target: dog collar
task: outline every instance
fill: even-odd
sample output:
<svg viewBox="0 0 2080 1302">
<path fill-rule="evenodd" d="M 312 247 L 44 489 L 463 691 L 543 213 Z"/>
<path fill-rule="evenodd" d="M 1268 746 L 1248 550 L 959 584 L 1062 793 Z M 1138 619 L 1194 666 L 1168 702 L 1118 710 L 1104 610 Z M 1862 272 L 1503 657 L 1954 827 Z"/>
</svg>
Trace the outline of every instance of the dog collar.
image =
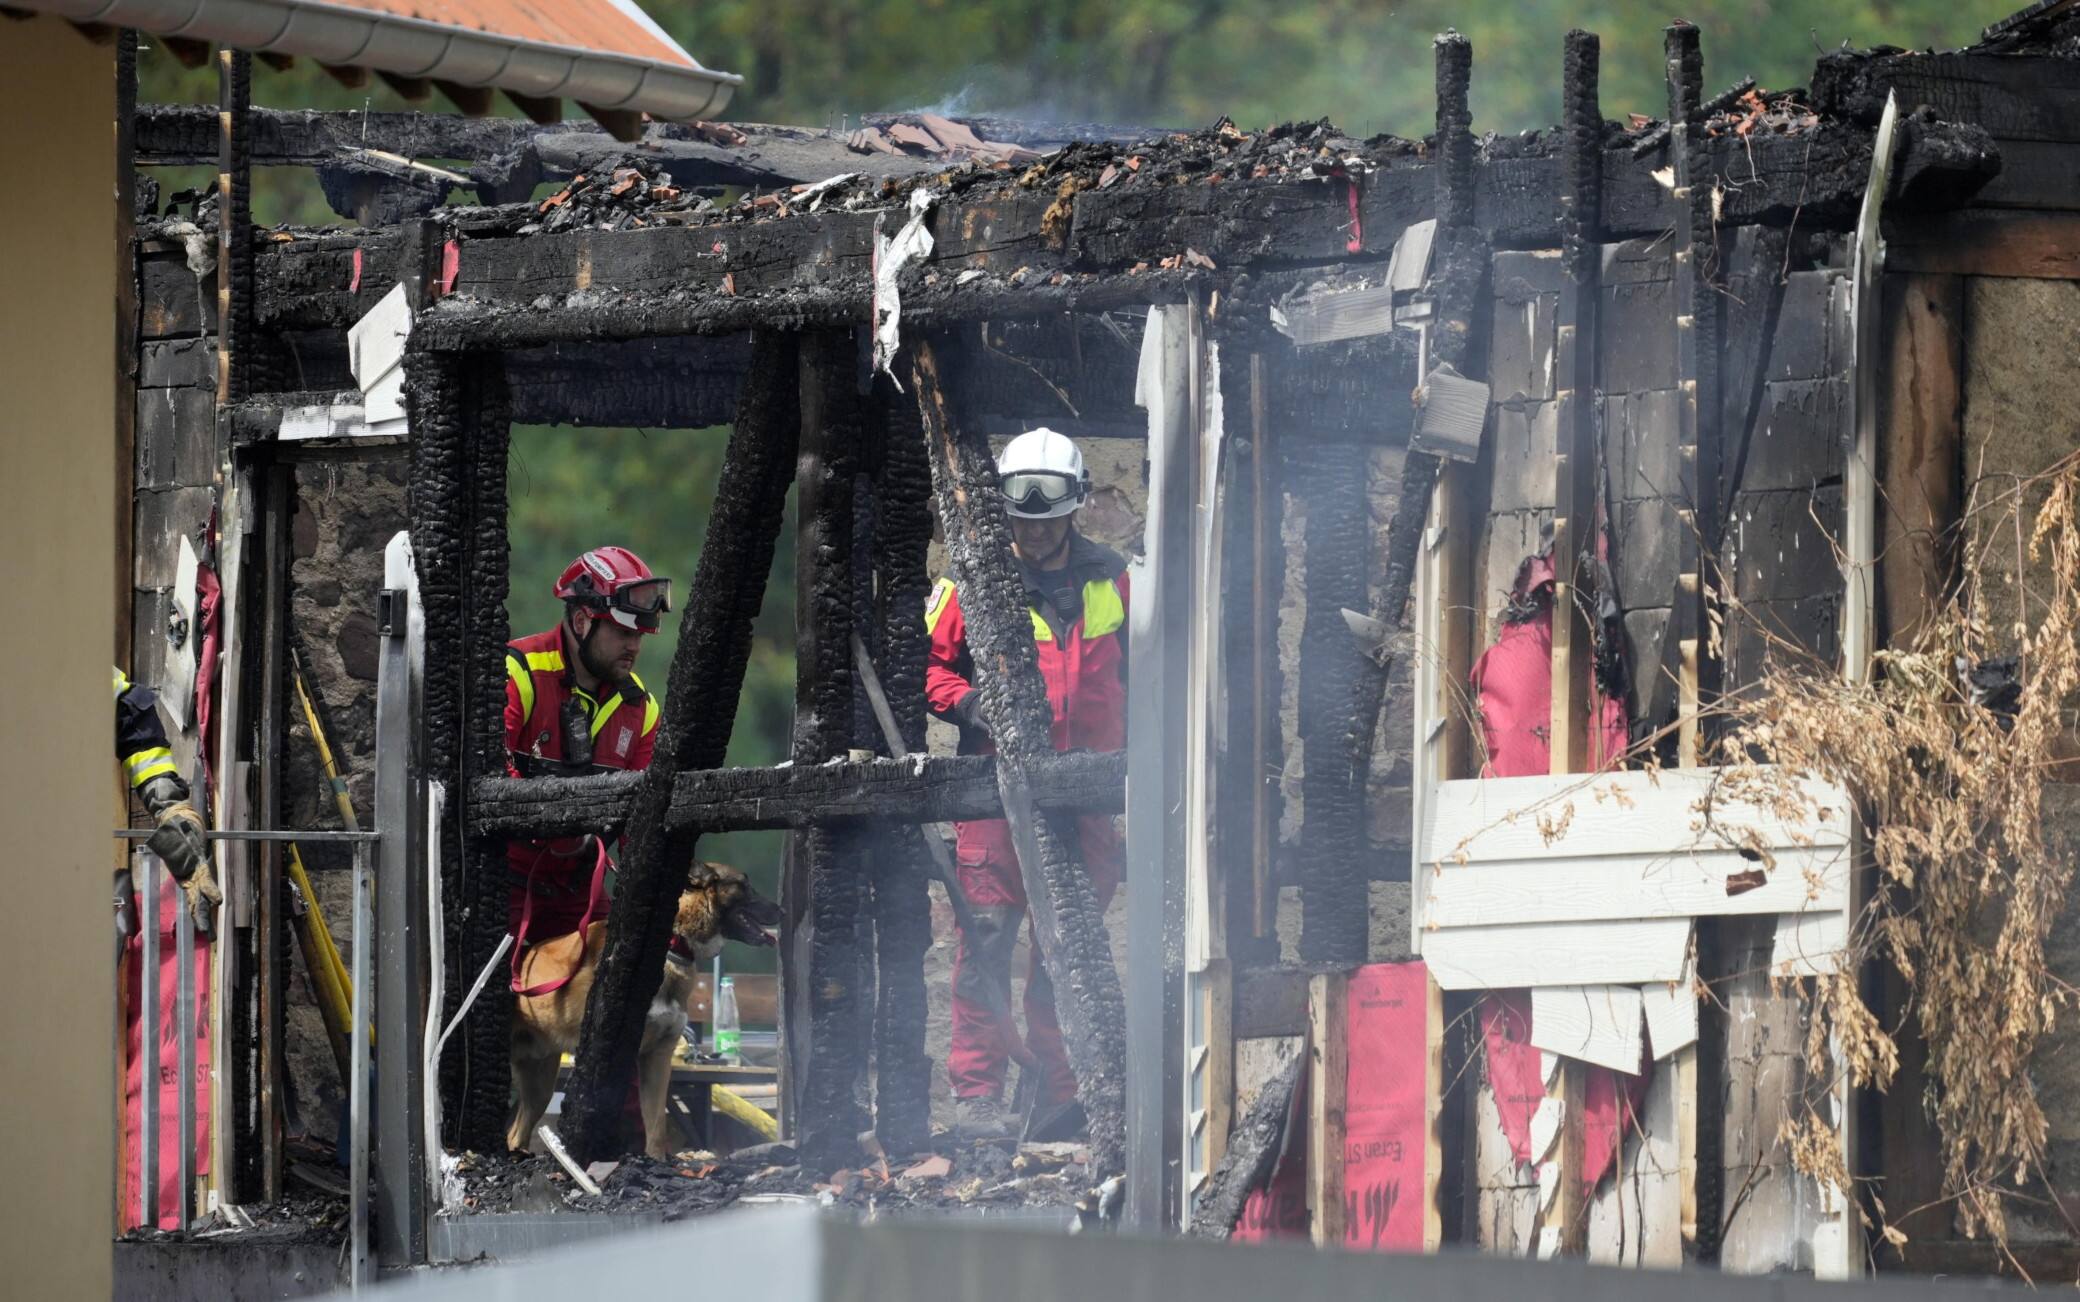
<svg viewBox="0 0 2080 1302">
<path fill-rule="evenodd" d="M 680 936 L 674 934 L 670 941 L 668 949 L 668 959 L 677 961 L 689 965 L 695 963 L 696 957 Z"/>
</svg>

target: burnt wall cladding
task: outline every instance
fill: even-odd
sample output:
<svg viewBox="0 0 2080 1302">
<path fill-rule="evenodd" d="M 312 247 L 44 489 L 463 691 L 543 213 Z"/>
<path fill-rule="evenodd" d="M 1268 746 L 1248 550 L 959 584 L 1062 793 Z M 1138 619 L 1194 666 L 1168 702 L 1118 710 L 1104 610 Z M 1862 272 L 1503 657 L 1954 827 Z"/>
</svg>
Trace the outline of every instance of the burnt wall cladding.
<svg viewBox="0 0 2080 1302">
<path fill-rule="evenodd" d="M 1774 637 L 1830 663 L 1837 652 L 1841 581 L 1833 550 L 1842 525 L 1841 448 L 1846 435 L 1848 370 L 1851 360 L 1846 281 L 1837 271 L 1817 268 L 1794 271 L 1785 279 L 1751 418 L 1728 426 L 1724 455 L 1729 494 L 1719 558 L 1722 579 L 1742 601 L 1749 617 L 1730 623 L 1725 686 L 1730 691 L 1755 681 Z"/>
</svg>

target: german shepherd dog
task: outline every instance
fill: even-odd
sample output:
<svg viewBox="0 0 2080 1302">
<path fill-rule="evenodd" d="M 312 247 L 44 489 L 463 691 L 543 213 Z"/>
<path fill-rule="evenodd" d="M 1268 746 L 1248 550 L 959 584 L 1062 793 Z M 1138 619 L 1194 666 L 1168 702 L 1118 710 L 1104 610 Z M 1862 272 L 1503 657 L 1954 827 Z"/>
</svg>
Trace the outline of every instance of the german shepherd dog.
<svg viewBox="0 0 2080 1302">
<path fill-rule="evenodd" d="M 781 908 L 757 893 L 740 870 L 722 863 L 694 863 L 676 912 L 673 941 L 661 983 L 649 1009 L 638 1055 L 638 1084 L 647 1155 L 665 1158 L 673 1150 L 665 1110 L 673 1052 L 686 1025 L 697 974 L 720 952 L 725 938 L 766 947 L 775 943 L 768 930 L 782 924 Z M 553 1096 L 561 1055 L 575 1050 L 583 1014 L 605 945 L 607 924 L 598 920 L 579 933 L 555 937 L 531 948 L 522 958 L 521 985 L 534 986 L 576 969 L 567 983 L 549 993 L 516 998 L 510 1060 L 517 1106 L 508 1134 L 509 1149 L 525 1150 Z"/>
</svg>

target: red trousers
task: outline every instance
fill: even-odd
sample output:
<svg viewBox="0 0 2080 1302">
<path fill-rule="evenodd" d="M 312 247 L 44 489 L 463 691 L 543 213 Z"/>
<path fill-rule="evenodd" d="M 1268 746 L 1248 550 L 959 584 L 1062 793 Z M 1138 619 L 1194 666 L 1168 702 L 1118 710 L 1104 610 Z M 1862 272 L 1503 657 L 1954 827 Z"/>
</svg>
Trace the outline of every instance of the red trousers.
<svg viewBox="0 0 2080 1302">
<path fill-rule="evenodd" d="M 990 1011 L 989 987 L 995 987 L 1003 1007 L 1009 1008 L 1010 969 L 1019 929 L 1027 911 L 1027 899 L 1007 823 L 999 819 L 956 824 L 958 878 L 975 914 L 974 935 L 964 929 L 959 936 L 953 979 L 949 1076 L 956 1097 L 995 1096 L 1002 1090 L 1008 1058 L 1006 1036 L 1017 1035 L 1016 1027 L 999 1027 Z M 1026 1027 L 1024 1043 L 1037 1060 L 1043 1074 L 1039 1105 L 1045 1107 L 1074 1098 L 1077 1083 L 1067 1058 L 1055 1008 L 1052 982 L 1034 939 L 1023 1004 Z M 1111 816 L 1085 816 L 1079 820 L 1080 849 L 1101 909 L 1109 903 L 1122 878 L 1123 856 L 1119 835 Z"/>
</svg>

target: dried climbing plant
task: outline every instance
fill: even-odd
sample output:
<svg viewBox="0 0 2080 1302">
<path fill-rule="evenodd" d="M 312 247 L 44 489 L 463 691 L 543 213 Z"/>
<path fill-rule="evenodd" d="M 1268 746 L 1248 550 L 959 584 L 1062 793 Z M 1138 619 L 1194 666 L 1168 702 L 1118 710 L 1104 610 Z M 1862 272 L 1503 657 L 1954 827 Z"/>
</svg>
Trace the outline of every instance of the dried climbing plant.
<svg viewBox="0 0 2080 1302">
<path fill-rule="evenodd" d="M 1866 958 L 1881 957 L 1895 965 L 1911 989 L 1911 1014 L 1928 1047 L 1929 1103 L 1940 1137 L 1945 1184 L 1963 1233 L 2007 1242 L 2006 1201 L 2042 1171 L 2049 1128 L 2029 1071 L 2033 1052 L 2076 992 L 2049 969 L 2044 942 L 2063 910 L 2074 869 L 2073 847 L 2047 842 L 2042 821 L 2044 786 L 2053 779 L 2080 680 L 2080 453 L 1974 507 L 1971 535 L 2022 540 L 2040 576 L 2032 581 L 1967 556 L 1955 592 L 1908 646 L 1879 652 L 1867 684 L 1851 684 L 1835 669 L 1758 629 L 1769 646 L 1758 683 L 1727 704 L 1718 799 L 1750 801 L 1784 815 L 1811 804 L 1798 785 L 1802 775 L 1838 784 L 1850 793 L 1877 876 L 1837 970 L 1816 981 L 1805 1057 L 1818 1090 L 1782 1136 L 1799 1171 L 1844 1191 L 1851 1186 L 1827 1092 L 1843 1072 L 1855 1086 L 1888 1087 L 1899 1063 L 1895 1040 L 1860 996 L 1856 975 Z M 2005 627 L 1988 627 L 1986 612 L 1996 584 L 2012 585 L 2020 613 Z M 1728 598 L 1722 627 L 1762 622 Z M 1873 1198 L 1868 1209 L 1895 1245 L 1906 1239 Z M 2010 667 L 2020 691 L 2000 689 Z"/>
</svg>

